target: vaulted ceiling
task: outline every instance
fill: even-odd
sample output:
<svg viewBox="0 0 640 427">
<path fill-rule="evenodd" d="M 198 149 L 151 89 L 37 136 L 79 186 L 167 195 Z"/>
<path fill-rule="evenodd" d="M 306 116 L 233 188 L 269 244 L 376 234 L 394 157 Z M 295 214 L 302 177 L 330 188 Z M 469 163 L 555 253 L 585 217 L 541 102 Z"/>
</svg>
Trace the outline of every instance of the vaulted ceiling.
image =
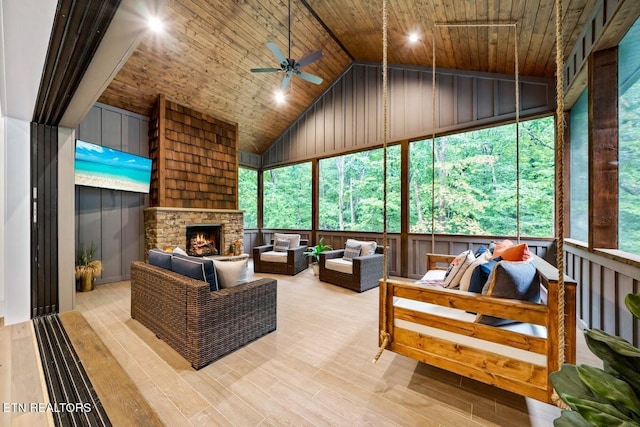
<svg viewBox="0 0 640 427">
<path fill-rule="evenodd" d="M 168 0 L 163 13 L 166 29 L 162 34 L 147 34 L 100 98 L 101 102 L 149 116 L 159 92 L 181 104 L 222 119 L 239 124 L 240 150 L 260 154 L 355 61 L 382 62 L 382 0 L 291 0 L 291 58 L 298 59 L 315 50 L 322 49 L 324 56 L 303 70 L 324 78 L 322 85 L 316 85 L 294 77 L 285 103 L 277 105 L 273 96 L 282 78 L 282 73 L 251 73 L 249 69 L 257 67 L 277 67 L 278 63 L 265 43 L 274 41 L 286 55 L 288 48 L 288 0 Z M 519 71 L 523 75 L 553 78 L 555 74 L 555 0 L 390 0 L 389 4 L 388 39 L 388 63 L 431 67 L 433 42 L 436 47 L 436 66 L 442 68 L 513 74 L 515 61 L 513 43 L 517 34 Z M 565 54 L 572 48 L 598 0 L 563 0 Z M 516 23 L 516 27 L 502 26 L 485 27 L 452 25 L 452 24 Z M 410 45 L 406 38 L 410 32 L 418 32 L 420 41 Z"/>
</svg>

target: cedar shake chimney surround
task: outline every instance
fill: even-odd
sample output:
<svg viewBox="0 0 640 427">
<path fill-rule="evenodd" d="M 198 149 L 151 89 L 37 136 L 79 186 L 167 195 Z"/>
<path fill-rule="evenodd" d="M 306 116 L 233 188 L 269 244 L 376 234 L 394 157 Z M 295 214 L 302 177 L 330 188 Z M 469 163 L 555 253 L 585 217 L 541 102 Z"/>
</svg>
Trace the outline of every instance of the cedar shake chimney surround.
<svg viewBox="0 0 640 427">
<path fill-rule="evenodd" d="M 237 209 L 238 137 L 238 126 L 204 114 L 166 99 L 160 95 L 149 122 L 149 157 L 153 160 L 149 208 L 144 210 L 145 245 L 147 252 L 154 248 L 179 247 L 195 255 L 208 256 L 208 251 L 225 254 L 227 247 L 237 241 L 242 242 L 244 237 L 243 222 L 243 212 Z M 218 225 L 218 230 L 205 237 L 206 241 L 215 240 L 215 244 L 199 242 L 197 247 L 188 248 L 192 237 L 187 230 L 189 226 Z"/>
</svg>

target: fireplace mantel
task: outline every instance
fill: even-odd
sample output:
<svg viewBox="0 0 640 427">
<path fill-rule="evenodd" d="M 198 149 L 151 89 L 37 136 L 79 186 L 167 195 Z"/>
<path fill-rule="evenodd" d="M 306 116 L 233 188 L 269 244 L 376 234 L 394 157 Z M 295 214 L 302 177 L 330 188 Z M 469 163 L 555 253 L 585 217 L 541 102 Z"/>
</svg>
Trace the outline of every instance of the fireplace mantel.
<svg viewBox="0 0 640 427">
<path fill-rule="evenodd" d="M 221 247 L 224 254 L 228 246 L 238 240 L 242 243 L 244 238 L 243 221 L 243 210 L 188 208 L 153 207 L 144 209 L 145 244 L 146 252 L 156 247 L 163 248 L 168 246 L 186 248 L 186 225 L 202 224 L 222 224 L 222 238 Z"/>
</svg>

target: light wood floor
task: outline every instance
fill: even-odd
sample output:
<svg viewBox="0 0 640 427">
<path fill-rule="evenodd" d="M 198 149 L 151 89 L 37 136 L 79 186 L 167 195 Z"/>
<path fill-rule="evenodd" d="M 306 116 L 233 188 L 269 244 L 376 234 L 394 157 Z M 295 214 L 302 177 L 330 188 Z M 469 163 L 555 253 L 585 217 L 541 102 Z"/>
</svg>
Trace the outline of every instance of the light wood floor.
<svg viewBox="0 0 640 427">
<path fill-rule="evenodd" d="M 98 286 L 93 292 L 77 294 L 77 307 L 166 426 L 235 425 L 239 426 L 368 425 L 468 426 L 489 425 L 514 426 L 550 426 L 560 411 L 555 407 L 493 388 L 385 351 L 376 365 L 370 361 L 377 349 L 378 289 L 359 294 L 318 281 L 309 269 L 294 277 L 267 275 L 278 279 L 278 327 L 276 331 L 198 371 L 194 371 L 186 361 L 148 330 L 130 317 L 130 290 L 128 281 Z M 11 361 L 34 351 L 33 344 L 14 343 L 4 328 L 0 328 L 0 363 L 6 359 L 6 342 L 26 349 L 8 356 Z M 17 399 L 15 389 L 7 395 L 7 377 L 18 378 L 14 365 L 7 369 L 3 362 L 0 371 L 0 400 Z M 578 363 L 593 363 L 597 361 L 579 339 Z"/>
</svg>

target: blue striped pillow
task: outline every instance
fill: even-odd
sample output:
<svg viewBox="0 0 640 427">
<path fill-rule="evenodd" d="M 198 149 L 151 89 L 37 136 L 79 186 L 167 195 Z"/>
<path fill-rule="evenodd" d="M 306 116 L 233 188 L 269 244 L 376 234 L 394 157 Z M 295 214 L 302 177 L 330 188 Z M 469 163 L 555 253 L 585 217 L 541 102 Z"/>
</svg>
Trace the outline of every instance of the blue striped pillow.
<svg viewBox="0 0 640 427">
<path fill-rule="evenodd" d="M 359 244 L 353 244 L 350 243 L 346 244 L 343 256 L 343 259 L 347 261 L 351 261 L 356 257 L 360 256 L 361 249 L 361 245 Z"/>
</svg>

